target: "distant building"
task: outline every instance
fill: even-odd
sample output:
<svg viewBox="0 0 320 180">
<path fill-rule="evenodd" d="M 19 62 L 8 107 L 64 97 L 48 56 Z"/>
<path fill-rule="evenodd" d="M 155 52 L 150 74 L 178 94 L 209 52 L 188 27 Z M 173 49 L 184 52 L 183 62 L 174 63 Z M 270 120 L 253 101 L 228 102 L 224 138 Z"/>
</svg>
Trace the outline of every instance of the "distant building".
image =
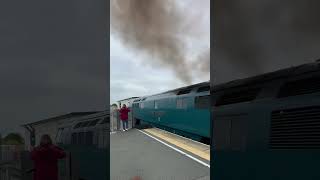
<svg viewBox="0 0 320 180">
<path fill-rule="evenodd" d="M 27 150 L 30 149 L 32 143 L 32 139 L 35 139 L 33 140 L 36 146 L 37 144 L 38 146 L 41 136 L 44 134 L 49 134 L 53 141 L 54 144 L 55 142 L 55 136 L 56 136 L 59 125 L 66 122 L 67 121 L 73 121 L 78 118 L 82 116 L 84 116 L 99 112 L 100 111 L 95 111 L 93 112 L 74 112 L 58 116 L 53 117 L 46 119 L 30 123 L 22 125 L 25 129 L 24 137 L 25 139 L 25 147 Z M 34 132 L 34 136 L 32 136 L 32 132 Z"/>
</svg>

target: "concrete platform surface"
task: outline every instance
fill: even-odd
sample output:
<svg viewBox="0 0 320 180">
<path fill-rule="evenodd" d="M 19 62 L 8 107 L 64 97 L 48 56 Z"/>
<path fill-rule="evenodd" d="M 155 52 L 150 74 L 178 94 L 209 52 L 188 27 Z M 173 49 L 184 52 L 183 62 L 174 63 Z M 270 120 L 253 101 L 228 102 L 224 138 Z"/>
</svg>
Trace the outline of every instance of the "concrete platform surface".
<svg viewBox="0 0 320 180">
<path fill-rule="evenodd" d="M 143 180 L 210 180 L 210 169 L 202 164 L 171 148 L 147 135 L 139 130 L 135 129 L 130 129 L 129 131 L 110 134 L 110 166 L 111 180 L 130 180 L 134 177 L 139 177 Z M 151 135 L 157 133 L 161 133 L 156 130 L 151 132 L 147 132 Z M 182 151 L 187 153 L 187 151 Z M 166 135 L 167 139 L 168 135 Z"/>
</svg>

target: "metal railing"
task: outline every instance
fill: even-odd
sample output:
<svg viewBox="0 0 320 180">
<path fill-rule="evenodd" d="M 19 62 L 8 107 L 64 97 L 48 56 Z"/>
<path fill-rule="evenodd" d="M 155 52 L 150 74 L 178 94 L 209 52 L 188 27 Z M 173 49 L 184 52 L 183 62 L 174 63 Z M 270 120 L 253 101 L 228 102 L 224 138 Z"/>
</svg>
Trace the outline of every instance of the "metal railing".
<svg viewBox="0 0 320 180">
<path fill-rule="evenodd" d="M 110 112 L 110 131 L 112 132 L 122 130 L 122 121 L 120 120 L 120 116 L 118 110 L 119 109 L 115 109 Z M 129 129 L 133 128 L 134 124 L 133 115 L 131 111 L 128 115 L 128 127 Z"/>
<path fill-rule="evenodd" d="M 22 180 L 23 174 L 24 174 L 19 165 L 15 162 L 7 162 L 0 164 L 0 180 Z"/>
<path fill-rule="evenodd" d="M 23 162 L 22 164 L 23 158 L 24 146 L 22 145 L 0 145 L 0 180 L 30 180 L 33 178 L 26 178 L 28 177 L 27 173 L 23 168 Z"/>
</svg>

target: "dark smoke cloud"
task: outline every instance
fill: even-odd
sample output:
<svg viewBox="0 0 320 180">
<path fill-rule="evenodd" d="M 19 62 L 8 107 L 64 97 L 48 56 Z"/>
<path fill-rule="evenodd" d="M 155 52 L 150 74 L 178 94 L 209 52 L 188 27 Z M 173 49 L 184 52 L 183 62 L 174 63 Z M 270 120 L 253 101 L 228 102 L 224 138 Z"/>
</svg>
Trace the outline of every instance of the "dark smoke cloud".
<svg viewBox="0 0 320 180">
<path fill-rule="evenodd" d="M 204 76 L 206 76 L 210 75 L 210 48 L 202 52 L 198 55 L 193 63 L 193 68 L 195 69 L 196 73 L 198 73 Z"/>
<path fill-rule="evenodd" d="M 151 60 L 148 60 L 146 63 L 161 65 L 168 67 L 174 70 L 177 76 L 186 83 L 191 83 L 192 79 L 190 72 L 190 67 L 186 61 L 184 44 L 180 38 L 184 31 L 182 24 L 182 16 L 179 12 L 176 6 L 175 1 L 165 0 L 111 0 L 111 31 L 117 35 L 122 40 L 123 44 L 135 50 L 143 50 L 152 56 Z"/>
<path fill-rule="evenodd" d="M 243 1 L 231 0 L 226 1 L 220 0 L 216 0 L 213 8 L 214 36 L 212 70 L 211 74 L 216 83 L 223 82 L 239 78 L 251 76 L 313 61 L 320 57 L 320 22 L 319 24 L 320 12 L 317 8 L 320 7 L 320 1 L 313 0 L 297 1 L 291 1 L 287 0 L 281 1 L 269 1 L 263 0 L 251 1 L 247 0 Z"/>
</svg>

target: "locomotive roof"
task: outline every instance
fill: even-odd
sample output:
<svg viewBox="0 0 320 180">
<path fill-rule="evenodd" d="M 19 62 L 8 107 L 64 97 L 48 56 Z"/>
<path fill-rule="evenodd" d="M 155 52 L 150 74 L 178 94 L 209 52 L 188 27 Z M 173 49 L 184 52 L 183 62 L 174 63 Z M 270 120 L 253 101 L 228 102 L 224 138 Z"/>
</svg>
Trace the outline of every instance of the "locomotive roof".
<svg viewBox="0 0 320 180">
<path fill-rule="evenodd" d="M 320 62 L 319 60 L 317 61 L 312 63 L 308 63 L 284 69 L 279 70 L 272 72 L 247 78 L 241 79 L 236 79 L 236 80 L 214 86 L 213 87 L 213 91 L 216 92 L 225 89 L 237 87 L 242 86 L 252 85 L 254 84 L 263 83 L 263 82 L 281 78 L 286 78 L 290 76 L 293 76 L 309 72 L 313 72 L 320 71 Z"/>
</svg>

